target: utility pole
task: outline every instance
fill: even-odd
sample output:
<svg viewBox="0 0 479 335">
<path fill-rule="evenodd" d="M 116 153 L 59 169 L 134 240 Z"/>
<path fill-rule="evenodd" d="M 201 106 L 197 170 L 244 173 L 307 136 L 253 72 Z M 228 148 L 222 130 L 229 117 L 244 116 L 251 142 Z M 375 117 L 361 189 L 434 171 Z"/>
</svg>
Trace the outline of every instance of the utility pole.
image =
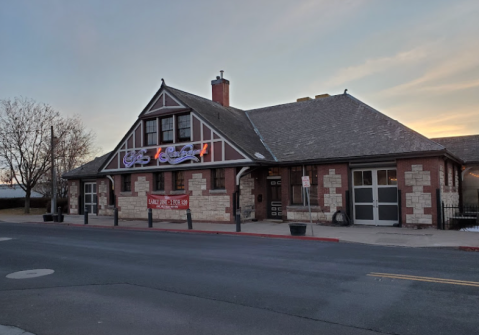
<svg viewBox="0 0 479 335">
<path fill-rule="evenodd" d="M 53 124 L 51 127 L 51 177 L 52 181 L 51 186 L 52 187 L 51 194 L 51 215 L 55 214 L 56 210 L 56 179 L 55 175 L 54 154 L 54 137 Z"/>
</svg>

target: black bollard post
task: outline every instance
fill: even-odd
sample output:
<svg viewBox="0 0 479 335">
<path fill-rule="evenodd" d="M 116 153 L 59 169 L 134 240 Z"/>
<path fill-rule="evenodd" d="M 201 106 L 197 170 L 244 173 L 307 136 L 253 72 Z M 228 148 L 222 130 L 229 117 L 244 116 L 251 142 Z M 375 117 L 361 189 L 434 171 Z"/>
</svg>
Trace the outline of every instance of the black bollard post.
<svg viewBox="0 0 479 335">
<path fill-rule="evenodd" d="M 88 207 L 85 207 L 84 214 L 84 223 L 85 225 L 88 224 Z"/>
<path fill-rule="evenodd" d="M 187 219 L 188 229 L 193 229 L 192 225 L 191 210 L 189 209 L 186 210 Z"/>
<path fill-rule="evenodd" d="M 57 214 L 58 212 L 58 222 L 63 222 L 62 210 L 61 207 L 58 207 Z"/>
<path fill-rule="evenodd" d="M 152 228 L 152 209 L 150 208 L 148 208 L 148 227 L 151 228 Z"/>
<path fill-rule="evenodd" d="M 114 226 L 118 226 L 118 208 L 114 208 Z"/>
<path fill-rule="evenodd" d="M 236 232 L 241 232 L 241 218 L 240 213 L 237 213 L 236 216 Z"/>
</svg>

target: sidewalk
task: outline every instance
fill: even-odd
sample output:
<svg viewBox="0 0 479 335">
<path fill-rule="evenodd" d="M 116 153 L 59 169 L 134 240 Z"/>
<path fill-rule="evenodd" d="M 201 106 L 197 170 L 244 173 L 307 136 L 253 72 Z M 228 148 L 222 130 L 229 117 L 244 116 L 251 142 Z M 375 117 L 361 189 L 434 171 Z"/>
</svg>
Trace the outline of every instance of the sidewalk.
<svg viewBox="0 0 479 335">
<path fill-rule="evenodd" d="M 409 247 L 449 247 L 479 249 L 479 232 L 447 231 L 432 229 L 421 230 L 406 228 L 361 226 L 340 227 L 322 226 L 314 224 L 308 225 L 305 239 L 327 240 L 333 242 L 350 242 L 374 245 Z M 153 229 L 177 232 L 194 232 L 243 235 L 254 235 L 266 237 L 276 237 L 291 238 L 288 223 L 278 223 L 266 221 L 248 222 L 241 225 L 241 233 L 235 233 L 235 224 L 228 224 L 193 222 L 193 231 L 187 229 L 187 223 L 153 222 Z M 119 219 L 119 227 L 113 227 L 113 217 L 90 215 L 88 226 L 103 227 L 118 229 L 135 229 L 148 230 L 148 222 L 144 220 L 129 220 Z M 0 215 L 0 221 L 19 223 L 43 223 L 42 215 Z M 64 222 L 55 224 L 83 226 L 83 215 L 65 215 Z"/>
</svg>

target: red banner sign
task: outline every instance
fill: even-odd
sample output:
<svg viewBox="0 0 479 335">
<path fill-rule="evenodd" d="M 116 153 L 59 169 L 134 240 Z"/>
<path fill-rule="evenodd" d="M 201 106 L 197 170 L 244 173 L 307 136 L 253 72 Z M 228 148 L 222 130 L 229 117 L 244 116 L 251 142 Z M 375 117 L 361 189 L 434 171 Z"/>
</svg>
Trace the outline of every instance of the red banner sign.
<svg viewBox="0 0 479 335">
<path fill-rule="evenodd" d="M 189 195 L 177 195 L 171 196 L 159 195 L 155 195 L 147 194 L 147 208 L 158 209 L 189 209 Z"/>
</svg>

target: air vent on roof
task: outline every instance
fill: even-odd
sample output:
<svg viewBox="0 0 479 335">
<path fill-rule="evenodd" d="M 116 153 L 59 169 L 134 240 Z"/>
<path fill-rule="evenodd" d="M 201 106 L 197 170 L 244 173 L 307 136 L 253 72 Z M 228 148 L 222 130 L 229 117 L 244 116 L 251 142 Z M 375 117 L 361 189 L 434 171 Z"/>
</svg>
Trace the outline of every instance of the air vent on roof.
<svg viewBox="0 0 479 335">
<path fill-rule="evenodd" d="M 304 97 L 303 98 L 299 98 L 298 97 L 297 102 L 302 102 L 312 100 L 310 97 Z"/>
<path fill-rule="evenodd" d="M 253 155 L 256 157 L 260 159 L 265 159 L 265 155 L 264 157 L 261 153 L 257 152 Z"/>
<path fill-rule="evenodd" d="M 315 99 L 319 99 L 329 97 L 331 96 L 328 94 L 319 94 L 321 95 L 317 95 L 316 94 Z"/>
</svg>

